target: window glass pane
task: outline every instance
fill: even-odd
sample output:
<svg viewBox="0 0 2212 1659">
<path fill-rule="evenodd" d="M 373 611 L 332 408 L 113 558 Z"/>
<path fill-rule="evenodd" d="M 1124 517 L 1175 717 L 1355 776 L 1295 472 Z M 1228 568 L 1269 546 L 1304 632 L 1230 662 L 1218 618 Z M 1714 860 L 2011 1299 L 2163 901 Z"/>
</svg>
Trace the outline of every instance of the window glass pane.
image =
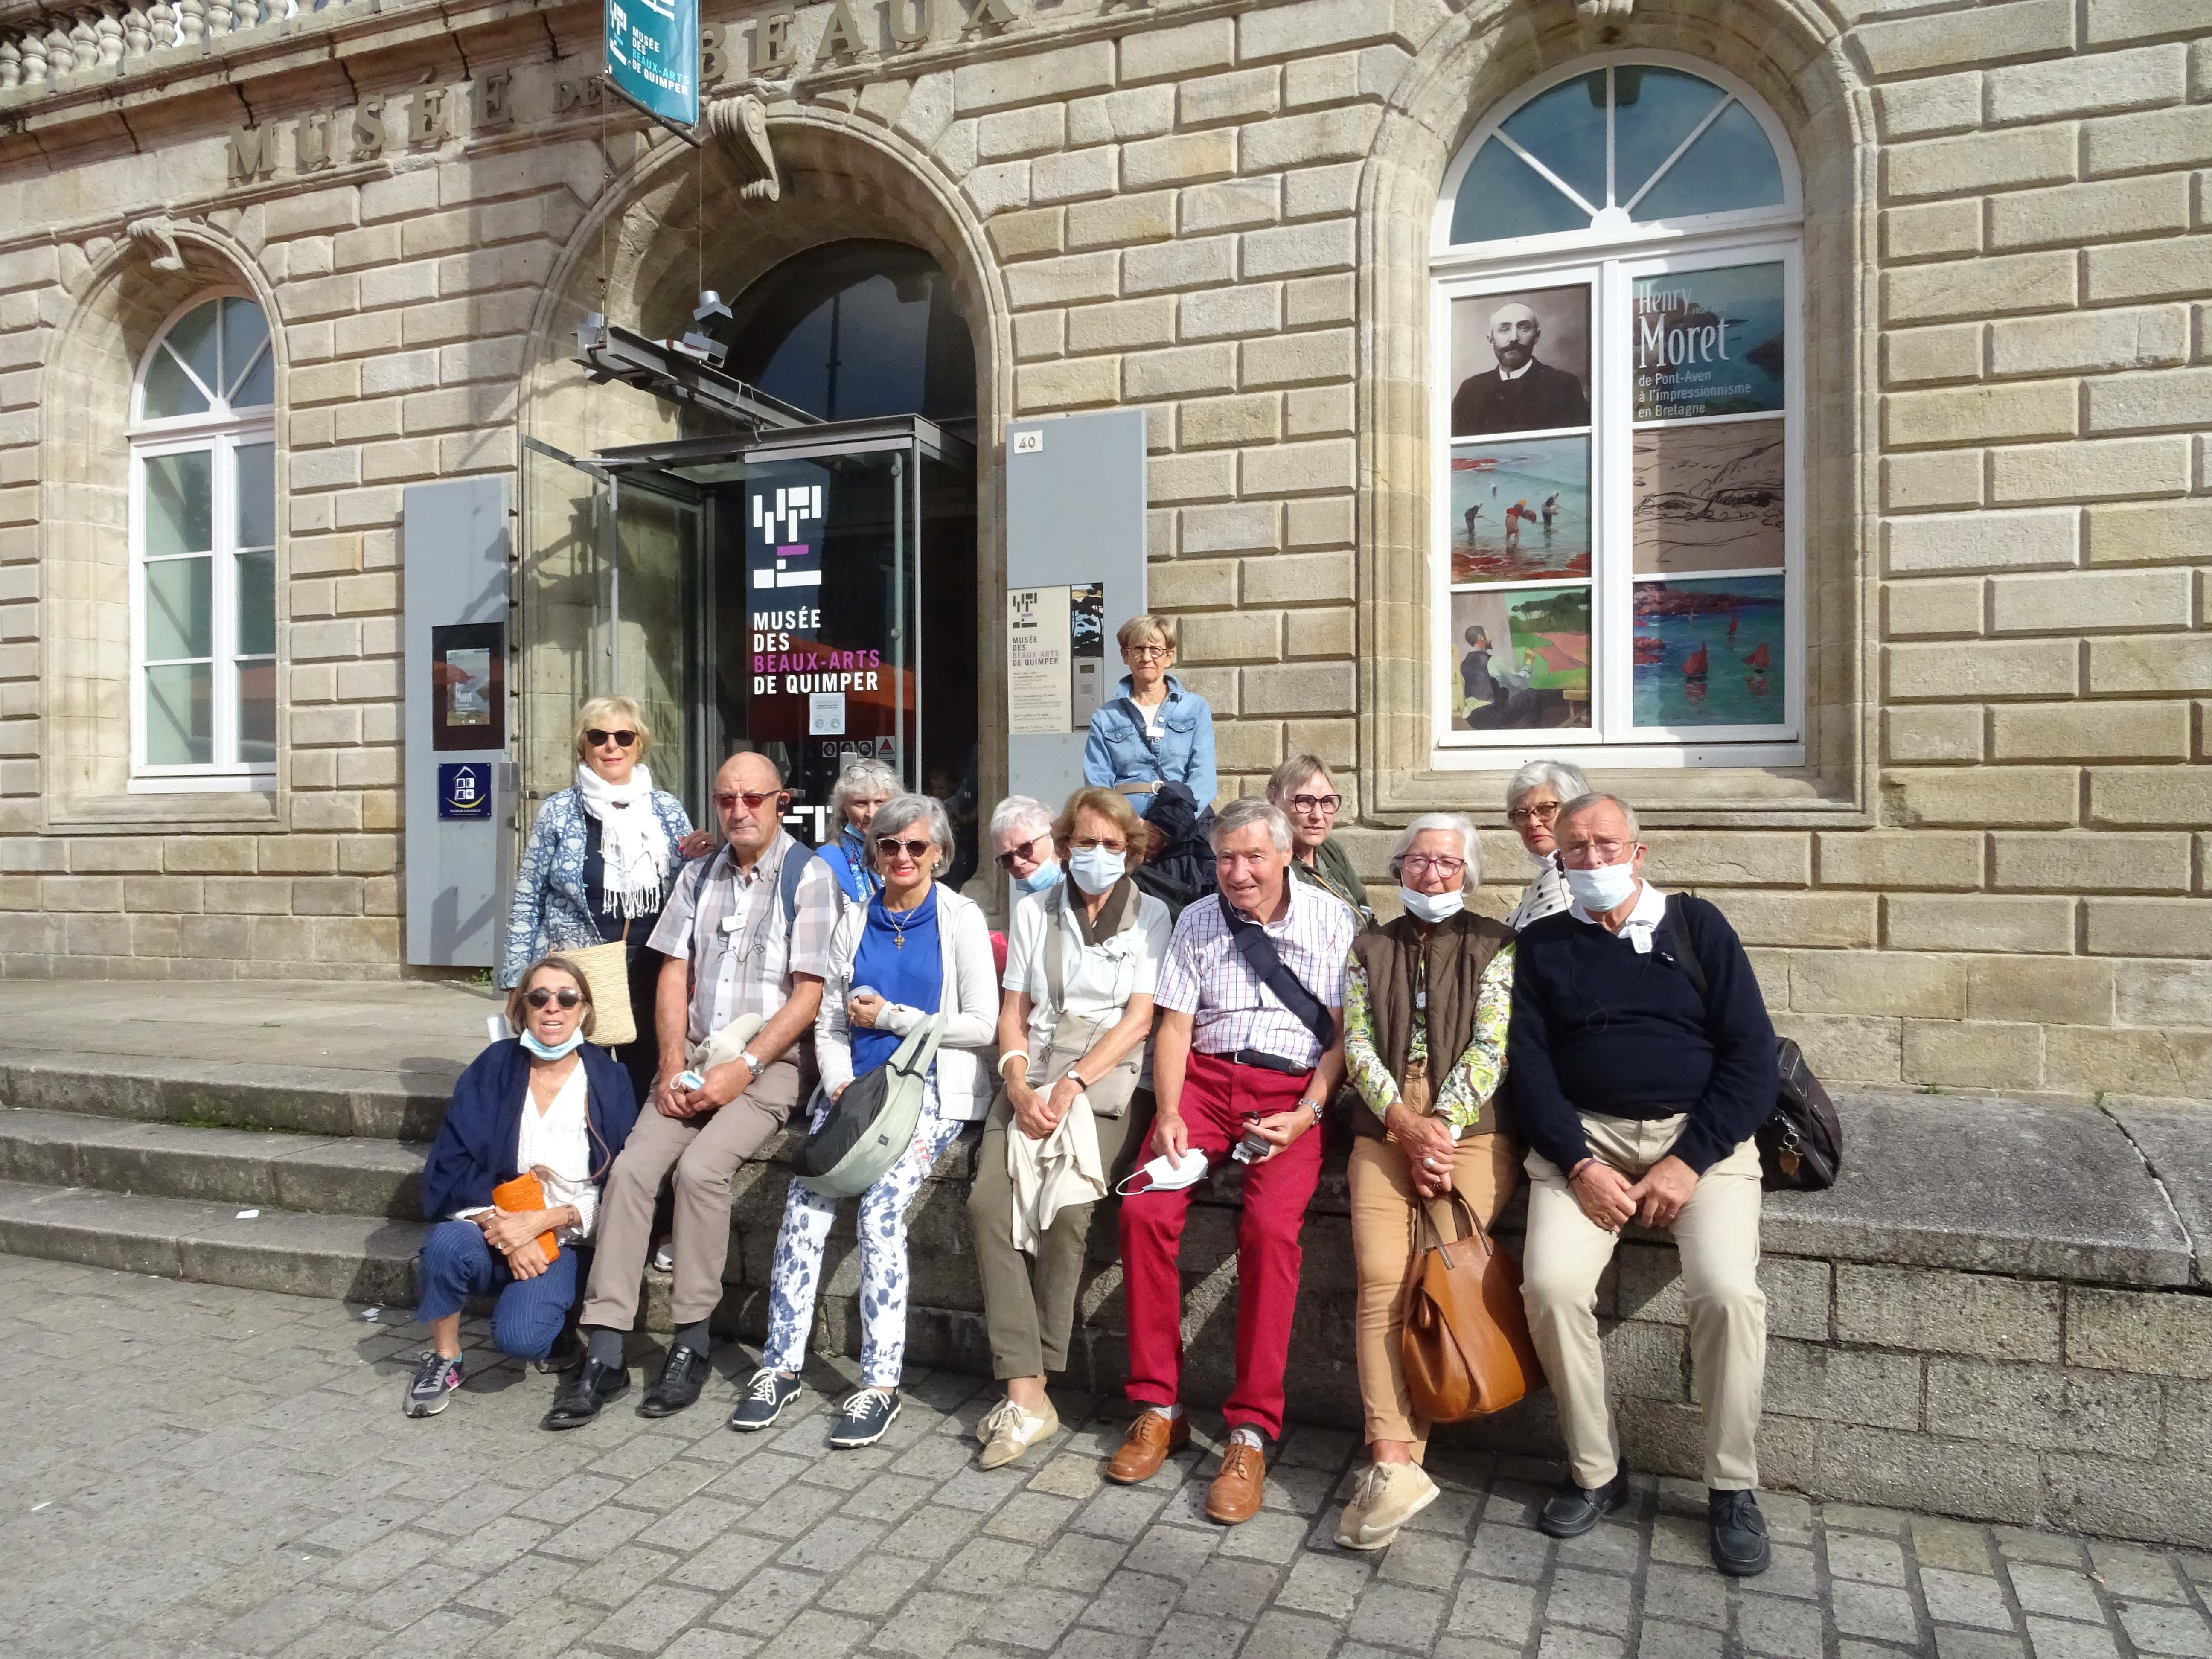
<svg viewBox="0 0 2212 1659">
<path fill-rule="evenodd" d="M 1455 436 L 1588 426 L 1589 420 L 1589 289 L 1584 283 L 1498 293 L 1455 300 L 1451 303 L 1452 394 L 1449 429 Z"/>
<path fill-rule="evenodd" d="M 152 661 L 210 655 L 212 649 L 212 558 L 204 556 L 151 562 L 145 566 L 146 614 L 145 617 L 146 657 Z"/>
<path fill-rule="evenodd" d="M 233 393 L 231 401 L 234 409 L 245 410 L 265 406 L 273 403 L 274 368 L 272 354 L 264 350 L 258 357 Z"/>
<path fill-rule="evenodd" d="M 1601 70 L 1565 82 L 1538 96 L 1503 123 L 1502 130 L 1583 198 L 1594 208 L 1602 208 L 1607 203 L 1606 76 Z"/>
<path fill-rule="evenodd" d="M 166 345 L 157 347 L 148 367 L 143 384 L 142 418 L 154 419 L 205 413 L 210 407 L 209 400 L 189 378 Z"/>
<path fill-rule="evenodd" d="M 1588 228 L 1589 217 L 1569 199 L 1494 137 L 1485 143 L 1470 165 L 1455 201 L 1450 235 L 1455 245 Z"/>
<path fill-rule="evenodd" d="M 251 553 L 240 555 L 236 562 L 237 601 L 237 651 L 242 654 L 273 653 L 275 648 L 274 553 Z"/>
<path fill-rule="evenodd" d="M 202 450 L 149 458 L 145 463 L 145 551 L 149 557 L 174 553 L 207 551 L 212 549 L 211 452 Z"/>
<path fill-rule="evenodd" d="M 1635 433 L 1632 470 L 1633 567 L 1638 574 L 1724 570 L 1775 570 L 1785 564 L 1784 518 L 1785 454 L 1782 420 L 1760 420 L 1645 428 Z"/>
<path fill-rule="evenodd" d="M 1681 71 L 1651 66 L 1620 65 L 1614 70 L 1614 130 L 1618 200 L 1626 204 L 1726 94 L 1711 83 Z"/>
<path fill-rule="evenodd" d="M 239 446 L 234 451 L 236 506 L 236 544 L 240 550 L 274 545 L 274 516 L 273 444 L 264 442 Z"/>
<path fill-rule="evenodd" d="M 1634 220 L 1648 222 L 1778 204 L 1784 199 L 1780 165 L 1758 120 L 1740 103 L 1731 105 L 1650 189 L 1633 211 Z"/>
<path fill-rule="evenodd" d="M 1776 262 L 1637 277 L 1634 285 L 1635 363 L 1633 413 L 1637 421 L 1672 420 L 1778 411 L 1784 408 L 1785 354 L 1784 266 Z"/>
<path fill-rule="evenodd" d="M 1502 589 L 1451 594 L 1452 650 L 1460 655 L 1451 689 L 1454 731 L 1581 728 L 1590 726 L 1591 600 L 1588 584 Z"/>
<path fill-rule="evenodd" d="M 206 387 L 220 392 L 217 340 L 218 303 L 211 301 L 192 310 L 177 322 L 166 337 L 166 343 Z"/>
<path fill-rule="evenodd" d="M 275 665 L 272 660 L 241 661 L 238 665 L 239 696 L 239 760 L 246 764 L 273 763 L 275 757 Z"/>
<path fill-rule="evenodd" d="M 212 762 L 212 667 L 208 664 L 149 667 L 145 670 L 146 757 L 148 764 L 160 766 L 207 764 Z"/>
<path fill-rule="evenodd" d="M 1633 707 L 1635 724 L 1643 726 L 1777 726 L 1785 723 L 1784 692 L 1787 636 L 1783 575 L 1643 582 L 1635 588 Z"/>
<path fill-rule="evenodd" d="M 1454 445 L 1450 466 L 1451 574 L 1454 583 L 1589 576 L 1592 554 L 1589 438 L 1577 436 Z"/>
<path fill-rule="evenodd" d="M 267 323 L 259 307 L 250 301 L 228 297 L 221 301 L 222 317 L 221 324 L 222 373 L 234 386 L 268 337 Z M 267 399 L 247 399 L 234 389 L 229 389 L 228 399 L 234 407 Z"/>
</svg>

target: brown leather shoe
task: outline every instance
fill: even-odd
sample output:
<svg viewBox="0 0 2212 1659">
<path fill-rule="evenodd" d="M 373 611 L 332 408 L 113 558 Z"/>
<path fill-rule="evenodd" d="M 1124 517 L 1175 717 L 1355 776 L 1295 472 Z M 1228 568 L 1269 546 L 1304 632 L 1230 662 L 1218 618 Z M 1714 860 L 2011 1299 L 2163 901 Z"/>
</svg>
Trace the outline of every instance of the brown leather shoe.
<svg viewBox="0 0 2212 1659">
<path fill-rule="evenodd" d="M 1108 1467 L 1106 1477 L 1120 1484 L 1143 1482 L 1157 1472 L 1169 1455 L 1186 1446 L 1191 1437 L 1188 1413 L 1170 1419 L 1158 1411 L 1146 1409 L 1137 1417 Z"/>
<path fill-rule="evenodd" d="M 1209 1486 L 1204 1510 L 1209 1519 L 1228 1526 L 1239 1523 L 1259 1513 L 1262 1502 L 1266 1466 L 1265 1455 L 1260 1449 L 1233 1439 L 1224 1450 L 1220 1468 Z"/>
</svg>

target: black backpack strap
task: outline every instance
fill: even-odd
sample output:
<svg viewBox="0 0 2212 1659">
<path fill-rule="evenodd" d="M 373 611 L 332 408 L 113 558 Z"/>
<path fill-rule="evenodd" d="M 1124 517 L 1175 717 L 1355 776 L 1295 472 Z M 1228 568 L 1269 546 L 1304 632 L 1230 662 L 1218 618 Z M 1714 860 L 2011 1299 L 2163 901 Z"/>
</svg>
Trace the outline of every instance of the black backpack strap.
<svg viewBox="0 0 2212 1659">
<path fill-rule="evenodd" d="M 779 897 L 783 914 L 787 940 L 795 926 L 798 906 L 798 891 L 808 866 L 814 855 L 798 844 L 794 839 L 791 847 L 786 849 L 779 878 Z"/>
<path fill-rule="evenodd" d="M 1709 982 L 1690 935 L 1684 898 L 1680 894 L 1669 894 L 1664 902 L 1665 915 L 1676 951 L 1677 960 L 1710 1012 L 1710 990 Z"/>
<path fill-rule="evenodd" d="M 1250 970 L 1316 1037 L 1325 1050 L 1337 1039 L 1334 1023 L 1328 1010 L 1283 963 L 1262 927 L 1241 916 L 1224 894 L 1216 896 L 1232 939 Z"/>
</svg>

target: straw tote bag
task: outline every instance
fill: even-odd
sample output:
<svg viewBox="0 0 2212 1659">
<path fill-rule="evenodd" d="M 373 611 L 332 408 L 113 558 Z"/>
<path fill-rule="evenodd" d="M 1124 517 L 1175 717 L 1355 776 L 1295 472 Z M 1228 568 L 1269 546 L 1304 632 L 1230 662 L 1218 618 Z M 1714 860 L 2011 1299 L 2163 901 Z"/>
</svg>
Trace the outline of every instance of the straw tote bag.
<svg viewBox="0 0 2212 1659">
<path fill-rule="evenodd" d="M 628 983 L 627 936 L 632 923 L 626 918 L 622 939 L 558 952 L 574 963 L 587 981 L 594 1018 L 590 1040 L 611 1049 L 635 1042 L 637 1035 Z"/>
<path fill-rule="evenodd" d="M 1527 1325 L 1518 1262 L 1498 1249 L 1460 1193 L 1449 1194 L 1466 1229 L 1461 1238 L 1442 1241 L 1425 1204 L 1416 1200 L 1408 1224 L 1413 1251 L 1406 1286 L 1401 1355 L 1408 1394 L 1416 1413 L 1431 1422 L 1449 1424 L 1491 1415 L 1518 1401 L 1544 1382 Z"/>
</svg>

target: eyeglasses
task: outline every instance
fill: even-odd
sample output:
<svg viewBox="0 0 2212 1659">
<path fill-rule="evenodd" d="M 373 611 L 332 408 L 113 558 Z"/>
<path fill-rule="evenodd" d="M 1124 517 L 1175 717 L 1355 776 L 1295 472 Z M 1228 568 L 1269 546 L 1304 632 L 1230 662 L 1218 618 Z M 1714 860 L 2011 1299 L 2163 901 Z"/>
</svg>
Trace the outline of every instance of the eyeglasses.
<svg viewBox="0 0 2212 1659">
<path fill-rule="evenodd" d="M 1548 823 L 1555 820 L 1560 810 L 1561 804 L 1556 800 L 1513 808 L 1506 815 L 1510 822 L 1517 826 L 1533 821 Z"/>
<path fill-rule="evenodd" d="M 611 731 L 597 728 L 589 728 L 584 734 L 588 745 L 594 748 L 604 746 L 611 741 L 619 748 L 627 750 L 636 741 L 638 734 L 635 731 L 628 729 Z"/>
<path fill-rule="evenodd" d="M 1333 793 L 1328 795 L 1297 794 L 1291 798 L 1289 804 L 1297 811 L 1303 814 L 1319 813 L 1327 816 L 1334 816 L 1341 805 L 1341 794 Z"/>
<path fill-rule="evenodd" d="M 1166 659 L 1173 655 L 1173 648 L 1164 645 L 1143 645 L 1125 647 L 1125 656 L 1132 660 Z"/>
<path fill-rule="evenodd" d="M 1018 859 L 1033 863 L 1041 862 L 1035 850 L 1048 837 L 1037 836 L 1025 843 L 997 854 L 994 861 L 1001 870 L 1011 872 Z"/>
<path fill-rule="evenodd" d="M 1068 844 L 1071 849 L 1085 851 L 1102 850 L 1114 854 L 1127 852 L 1127 843 L 1121 840 L 1091 836 L 1072 838 Z"/>
<path fill-rule="evenodd" d="M 556 990 L 543 987 L 532 989 L 526 994 L 526 1000 L 530 1008 L 541 1010 L 556 1000 L 562 1010 L 573 1009 L 583 1000 L 583 994 L 573 986 Z"/>
<path fill-rule="evenodd" d="M 1407 873 L 1419 875 L 1432 870 L 1447 878 L 1458 878 L 1467 866 L 1463 859 L 1417 854 L 1406 855 L 1401 861 L 1401 870 Z"/>
<path fill-rule="evenodd" d="M 788 796 L 789 792 L 742 792 L 717 793 L 711 798 L 719 811 L 726 812 L 734 811 L 740 801 L 748 811 L 758 811 L 766 802 L 775 801 L 779 805 Z"/>
<path fill-rule="evenodd" d="M 933 849 L 933 843 L 928 841 L 902 840 L 896 837 L 883 837 L 876 839 L 875 845 L 879 854 L 887 860 L 902 848 L 909 860 L 919 861 Z"/>
<path fill-rule="evenodd" d="M 1571 861 L 1585 854 L 1595 857 L 1595 864 L 1589 867 L 1609 865 L 1620 862 L 1624 854 L 1633 850 L 1638 843 L 1608 841 L 1591 841 L 1578 842 L 1561 842 L 1560 851 L 1563 859 Z"/>
</svg>

